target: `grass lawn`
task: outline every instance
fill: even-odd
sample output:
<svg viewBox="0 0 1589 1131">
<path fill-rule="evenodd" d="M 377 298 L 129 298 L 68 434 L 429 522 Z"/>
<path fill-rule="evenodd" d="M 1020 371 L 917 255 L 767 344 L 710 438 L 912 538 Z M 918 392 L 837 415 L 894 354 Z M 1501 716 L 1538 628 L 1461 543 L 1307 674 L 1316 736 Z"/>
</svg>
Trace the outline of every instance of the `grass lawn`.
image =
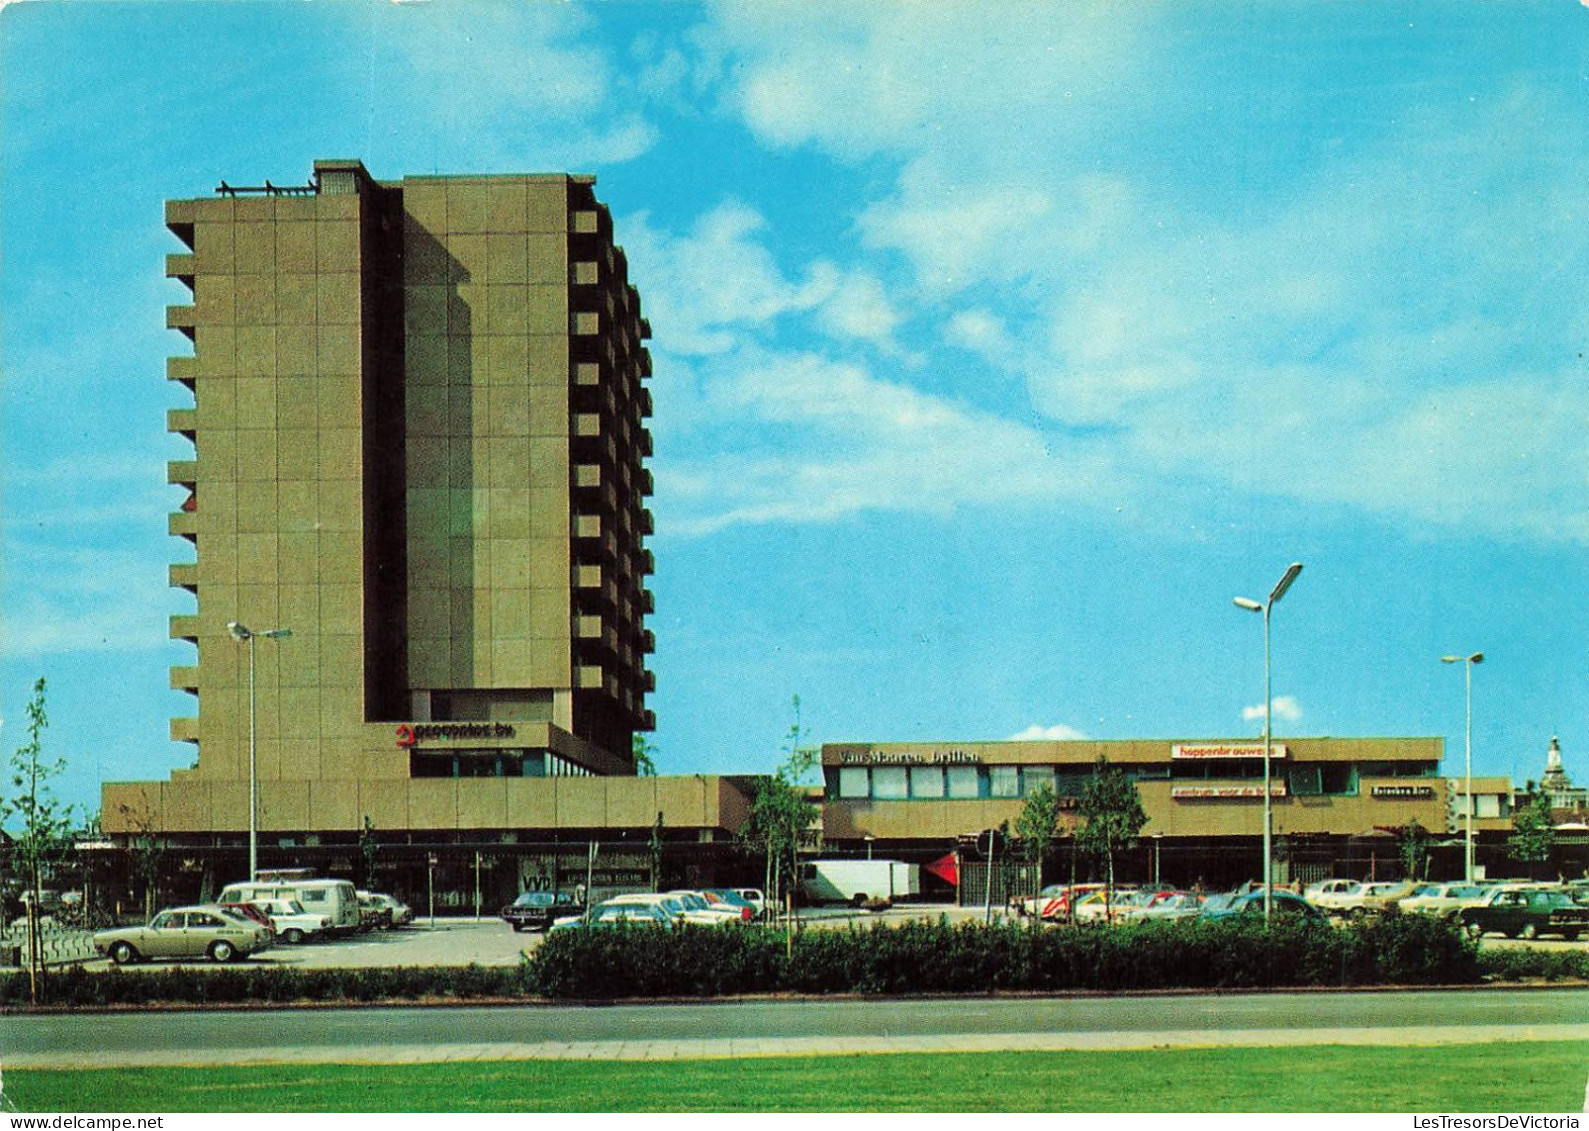
<svg viewBox="0 0 1589 1131">
<path fill-rule="evenodd" d="M 547 1061 L 386 1066 L 277 1066 L 261 1068 L 6 1072 L 6 1096 L 21 1112 L 346 1111 L 1036 1111 L 1571 1112 L 1583 1109 L 1589 1047 L 1579 1041 L 1431 1047 L 1314 1047 L 1047 1053 L 921 1054 L 657 1062 Z"/>
</svg>

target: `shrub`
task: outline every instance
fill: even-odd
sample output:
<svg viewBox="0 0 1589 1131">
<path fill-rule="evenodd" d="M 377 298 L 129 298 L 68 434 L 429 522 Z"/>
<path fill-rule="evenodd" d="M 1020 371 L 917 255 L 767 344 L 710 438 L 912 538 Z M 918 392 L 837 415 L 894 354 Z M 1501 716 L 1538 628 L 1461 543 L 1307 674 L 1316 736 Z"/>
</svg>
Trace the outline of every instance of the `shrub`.
<svg viewBox="0 0 1589 1131">
<path fill-rule="evenodd" d="M 159 1002 L 219 1004 L 540 997 L 567 1000 L 642 997 L 713 997 L 767 992 L 890 994 L 1037 992 L 1456 984 L 1537 978 L 1589 980 L 1589 953 L 1479 949 L 1452 924 L 1420 916 L 1389 915 L 1346 928 L 1279 919 L 1267 930 L 1254 920 L 1151 922 L 1128 926 L 949 923 L 946 918 L 796 933 L 740 926 L 667 930 L 631 925 L 554 932 L 516 967 L 305 969 L 256 963 L 225 967 L 54 971 L 45 982 L 45 1002 L 68 1006 L 136 1005 Z M 0 1007 L 26 1005 L 28 989 L 25 973 L 0 975 Z"/>
</svg>

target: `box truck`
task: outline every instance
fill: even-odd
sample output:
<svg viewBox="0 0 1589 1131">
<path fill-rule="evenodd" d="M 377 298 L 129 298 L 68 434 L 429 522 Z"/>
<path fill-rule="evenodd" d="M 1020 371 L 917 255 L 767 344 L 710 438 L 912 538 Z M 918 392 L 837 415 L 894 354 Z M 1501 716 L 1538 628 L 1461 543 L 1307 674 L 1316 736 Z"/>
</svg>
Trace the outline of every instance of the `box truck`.
<svg viewBox="0 0 1589 1131">
<path fill-rule="evenodd" d="M 801 891 L 808 900 L 815 903 L 850 903 L 858 905 L 873 899 L 896 900 L 917 895 L 920 891 L 920 866 L 893 860 L 835 860 L 807 861 L 802 866 Z"/>
</svg>

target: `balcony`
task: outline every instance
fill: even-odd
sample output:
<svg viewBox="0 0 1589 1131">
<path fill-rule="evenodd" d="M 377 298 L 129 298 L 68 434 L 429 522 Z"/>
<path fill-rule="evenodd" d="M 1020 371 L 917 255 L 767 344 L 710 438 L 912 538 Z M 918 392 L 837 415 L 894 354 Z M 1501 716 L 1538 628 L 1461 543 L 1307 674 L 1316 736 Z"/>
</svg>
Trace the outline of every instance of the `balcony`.
<svg viewBox="0 0 1589 1131">
<path fill-rule="evenodd" d="M 570 264 L 570 281 L 573 286 L 592 286 L 599 285 L 601 281 L 601 265 L 594 261 L 580 261 Z"/>
<path fill-rule="evenodd" d="M 170 586 L 185 589 L 190 592 L 197 592 L 199 580 L 199 568 L 197 563 L 181 563 L 168 566 L 168 582 Z"/>
<path fill-rule="evenodd" d="M 194 202 L 190 200 L 172 200 L 165 203 L 165 222 L 168 229 L 190 249 L 194 247 Z"/>
<path fill-rule="evenodd" d="M 653 592 L 648 589 L 642 589 L 640 593 L 639 606 L 642 614 L 655 614 L 655 601 Z"/>
<path fill-rule="evenodd" d="M 192 252 L 183 254 L 167 254 L 165 264 L 165 277 L 178 279 L 192 291 L 196 272 L 196 257 Z"/>
<path fill-rule="evenodd" d="M 643 692 L 650 693 L 655 692 L 656 688 L 656 677 L 653 671 L 646 669 L 641 672 L 640 686 Z"/>
<path fill-rule="evenodd" d="M 194 305 L 171 305 L 167 307 L 166 316 L 166 328 L 179 330 L 192 341 L 196 336 L 197 313 Z"/>
<path fill-rule="evenodd" d="M 194 614 L 179 614 L 170 616 L 169 626 L 169 637 L 174 640 L 186 640 L 196 644 L 198 640 L 199 626 L 199 617 Z"/>
<path fill-rule="evenodd" d="M 580 665 L 575 672 L 577 689 L 598 690 L 603 687 L 603 668 L 599 665 Z"/>
<path fill-rule="evenodd" d="M 193 391 L 198 371 L 197 358 L 193 356 L 176 356 L 167 358 L 167 379 L 183 383 L 189 390 Z"/>
<path fill-rule="evenodd" d="M 199 687 L 199 668 L 195 666 L 176 666 L 169 669 L 169 685 L 172 690 L 186 691 L 197 695 Z"/>
<path fill-rule="evenodd" d="M 167 480 L 168 484 L 178 484 L 192 488 L 196 485 L 198 474 L 197 460 L 174 460 L 168 462 Z"/>
<path fill-rule="evenodd" d="M 642 429 L 637 433 L 636 445 L 642 457 L 651 457 L 653 454 L 653 446 L 652 435 L 648 429 Z"/>
<path fill-rule="evenodd" d="M 168 534 L 186 538 L 190 541 L 196 542 L 198 527 L 198 520 L 196 512 L 186 511 L 176 511 L 168 514 Z"/>
<path fill-rule="evenodd" d="M 651 513 L 648 509 L 642 508 L 638 511 L 637 527 L 641 534 L 648 536 L 654 534 L 654 521 Z"/>
<path fill-rule="evenodd" d="M 198 743 L 199 739 L 199 720 L 195 717 L 170 718 L 169 727 L 169 737 L 173 741 Z"/>
<path fill-rule="evenodd" d="M 181 435 L 191 442 L 195 440 L 197 423 L 197 414 L 195 409 L 172 409 L 167 411 L 166 419 L 168 432 Z"/>
</svg>

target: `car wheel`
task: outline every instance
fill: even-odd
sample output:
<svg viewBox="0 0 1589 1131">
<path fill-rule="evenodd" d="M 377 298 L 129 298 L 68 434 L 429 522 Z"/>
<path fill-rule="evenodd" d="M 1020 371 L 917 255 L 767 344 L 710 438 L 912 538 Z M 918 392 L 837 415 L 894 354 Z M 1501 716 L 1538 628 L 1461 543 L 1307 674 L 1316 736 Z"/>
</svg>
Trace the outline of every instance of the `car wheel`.
<svg viewBox="0 0 1589 1131">
<path fill-rule="evenodd" d="M 224 940 L 217 940 L 210 945 L 207 953 L 212 960 L 219 963 L 230 962 L 236 955 L 236 950 L 234 946 Z"/>
<path fill-rule="evenodd" d="M 137 961 L 139 956 L 136 950 L 128 942 L 117 942 L 110 950 L 110 957 L 117 965 L 126 965 Z"/>
<path fill-rule="evenodd" d="M 300 944 L 304 941 L 305 935 L 301 929 L 295 928 L 290 928 L 283 932 L 283 938 L 284 942 L 290 945 L 296 945 Z"/>
<path fill-rule="evenodd" d="M 1484 929 L 1480 924 L 1471 922 L 1464 925 L 1463 930 L 1470 939 L 1478 940 L 1484 933 Z"/>
<path fill-rule="evenodd" d="M 1562 936 L 1564 940 L 1569 942 L 1576 941 L 1580 932 L 1576 929 L 1567 929 L 1562 932 Z"/>
<path fill-rule="evenodd" d="M 1531 940 L 1537 937 L 1538 931 L 1537 926 L 1532 923 L 1527 923 L 1522 926 L 1517 933 L 1517 936 L 1525 940 Z"/>
<path fill-rule="evenodd" d="M 519 923 L 511 923 L 512 928 L 515 933 L 521 933 L 524 929 L 523 925 Z"/>
</svg>

